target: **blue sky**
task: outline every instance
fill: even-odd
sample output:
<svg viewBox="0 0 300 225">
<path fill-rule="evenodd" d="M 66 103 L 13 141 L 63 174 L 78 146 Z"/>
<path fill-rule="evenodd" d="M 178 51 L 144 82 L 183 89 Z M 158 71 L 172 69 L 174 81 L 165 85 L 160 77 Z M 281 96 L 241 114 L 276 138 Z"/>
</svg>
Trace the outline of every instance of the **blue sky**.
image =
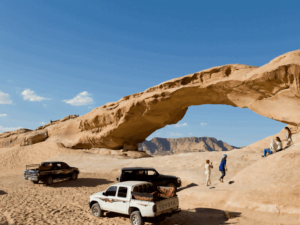
<svg viewBox="0 0 300 225">
<path fill-rule="evenodd" d="M 0 1 L 0 132 L 22 127 L 33 129 L 52 120 L 60 119 L 70 114 L 82 115 L 94 108 L 109 102 L 116 101 L 124 96 L 143 91 L 164 81 L 215 66 L 236 63 L 259 66 L 268 63 L 271 59 L 287 52 L 299 49 L 300 37 L 300 1 L 173 1 L 34 1 Z M 284 124 L 258 115 L 250 110 L 218 105 L 191 106 L 185 117 L 176 126 L 172 125 L 157 131 L 150 136 L 167 137 L 212 136 L 237 146 L 247 145 L 277 132 L 283 128 Z"/>
</svg>

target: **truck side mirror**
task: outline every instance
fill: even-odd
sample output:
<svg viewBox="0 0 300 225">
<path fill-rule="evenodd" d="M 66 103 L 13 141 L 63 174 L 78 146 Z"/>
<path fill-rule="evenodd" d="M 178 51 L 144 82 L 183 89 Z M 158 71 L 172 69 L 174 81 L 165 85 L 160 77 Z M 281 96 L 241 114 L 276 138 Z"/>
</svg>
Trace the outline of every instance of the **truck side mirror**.
<svg viewBox="0 0 300 225">
<path fill-rule="evenodd" d="M 116 178 L 116 181 L 119 181 L 119 178 Z"/>
<path fill-rule="evenodd" d="M 103 191 L 103 195 L 106 196 L 107 196 L 105 191 L 104 193 Z"/>
</svg>

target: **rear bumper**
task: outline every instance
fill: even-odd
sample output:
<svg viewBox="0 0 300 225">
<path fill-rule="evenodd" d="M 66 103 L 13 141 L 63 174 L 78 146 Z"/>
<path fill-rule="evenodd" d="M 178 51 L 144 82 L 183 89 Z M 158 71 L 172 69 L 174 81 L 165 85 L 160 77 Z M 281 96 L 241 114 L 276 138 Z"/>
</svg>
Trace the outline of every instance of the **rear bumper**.
<svg viewBox="0 0 300 225">
<path fill-rule="evenodd" d="M 32 181 L 38 181 L 39 180 L 38 176 L 32 176 L 24 175 L 24 179 Z"/>
</svg>

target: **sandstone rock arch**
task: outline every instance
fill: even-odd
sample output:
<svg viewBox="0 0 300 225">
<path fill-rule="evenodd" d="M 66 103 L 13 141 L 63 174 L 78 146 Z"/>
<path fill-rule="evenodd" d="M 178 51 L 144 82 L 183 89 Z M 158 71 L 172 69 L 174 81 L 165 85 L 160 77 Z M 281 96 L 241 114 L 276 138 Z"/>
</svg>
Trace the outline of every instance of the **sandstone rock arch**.
<svg viewBox="0 0 300 225">
<path fill-rule="evenodd" d="M 59 123 L 46 128 L 52 141 L 60 142 L 65 146 L 71 148 L 87 148 L 100 147 L 114 149 L 136 149 L 138 143 L 143 142 L 152 132 L 169 124 L 174 124 L 183 118 L 189 106 L 207 104 L 222 104 L 236 107 L 247 108 L 259 114 L 269 118 L 296 126 L 300 125 L 300 49 L 278 57 L 262 67 L 257 67 L 238 64 L 234 64 L 215 67 L 164 82 L 148 89 L 143 92 L 124 97 L 116 102 L 108 103 L 91 111 L 85 115 L 72 120 Z"/>
</svg>

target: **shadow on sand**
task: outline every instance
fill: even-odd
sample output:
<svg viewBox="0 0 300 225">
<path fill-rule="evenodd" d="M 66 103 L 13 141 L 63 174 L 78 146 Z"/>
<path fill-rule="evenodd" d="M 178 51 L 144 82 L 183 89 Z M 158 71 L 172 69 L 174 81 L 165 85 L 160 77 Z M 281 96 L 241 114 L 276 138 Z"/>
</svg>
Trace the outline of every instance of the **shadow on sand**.
<svg viewBox="0 0 300 225">
<path fill-rule="evenodd" d="M 192 183 L 190 184 L 189 184 L 185 187 L 180 188 L 176 191 L 179 192 L 183 190 L 186 189 L 193 187 L 198 186 L 198 184 Z"/>
<path fill-rule="evenodd" d="M 54 183 L 48 187 L 58 188 L 61 187 L 95 187 L 99 185 L 101 185 L 113 183 L 114 182 L 105 179 L 93 178 L 79 178 L 76 180 L 60 180 L 54 181 Z"/>
<path fill-rule="evenodd" d="M 4 191 L 0 190 L 0 195 L 3 195 L 8 194 Z"/>
<path fill-rule="evenodd" d="M 235 224 L 235 222 L 230 220 L 241 216 L 241 212 L 233 212 L 225 211 L 217 209 L 209 208 L 197 208 L 190 210 L 184 210 L 178 214 L 168 217 L 163 221 L 159 222 L 155 222 L 150 220 L 146 221 L 151 224 L 160 225 L 172 225 L 176 224 L 189 225 L 224 225 Z M 130 216 L 111 212 L 106 212 L 103 217 L 114 218 L 122 218 L 126 221 L 130 222 Z"/>
</svg>

